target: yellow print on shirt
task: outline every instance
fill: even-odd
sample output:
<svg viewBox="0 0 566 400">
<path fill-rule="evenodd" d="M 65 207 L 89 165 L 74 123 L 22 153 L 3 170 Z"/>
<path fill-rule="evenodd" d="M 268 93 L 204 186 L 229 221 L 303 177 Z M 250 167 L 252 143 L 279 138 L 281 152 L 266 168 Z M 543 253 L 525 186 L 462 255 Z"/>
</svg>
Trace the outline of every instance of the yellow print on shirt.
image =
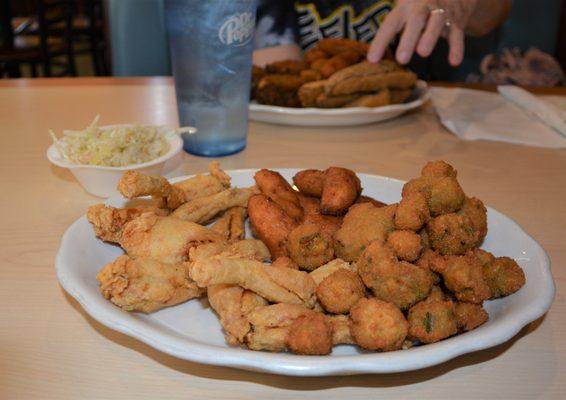
<svg viewBox="0 0 566 400">
<path fill-rule="evenodd" d="M 378 0 L 357 14 L 354 8 L 349 4 L 340 6 L 329 15 L 323 18 L 313 3 L 302 4 L 297 2 L 294 6 L 298 16 L 298 25 L 299 41 L 303 49 L 308 49 L 321 39 L 330 37 L 355 39 L 364 42 L 369 42 L 373 38 L 384 18 L 392 9 L 395 1 L 389 0 Z"/>
</svg>

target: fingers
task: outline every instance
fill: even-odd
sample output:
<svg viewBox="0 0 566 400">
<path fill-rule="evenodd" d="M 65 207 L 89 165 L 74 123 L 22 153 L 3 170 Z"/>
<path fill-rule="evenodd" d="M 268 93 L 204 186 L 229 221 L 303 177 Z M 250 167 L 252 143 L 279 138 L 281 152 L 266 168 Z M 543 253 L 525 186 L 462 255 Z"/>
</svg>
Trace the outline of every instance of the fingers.
<svg viewBox="0 0 566 400">
<path fill-rule="evenodd" d="M 407 21 L 396 52 L 396 59 L 401 64 L 407 64 L 410 60 L 414 52 L 424 27 L 426 23 L 427 15 L 423 13 L 421 14 L 417 14 L 413 16 Z"/>
<path fill-rule="evenodd" d="M 429 57 L 437 43 L 438 39 L 441 34 L 446 22 L 446 16 L 442 13 L 431 13 L 428 22 L 427 26 L 421 37 L 417 46 L 417 53 L 422 57 Z"/>
<path fill-rule="evenodd" d="M 448 57 L 450 65 L 455 66 L 460 65 L 463 59 L 464 55 L 464 41 L 465 35 L 462 29 L 454 25 L 453 24 L 450 28 L 448 35 L 449 51 L 449 55 Z"/>
<path fill-rule="evenodd" d="M 401 28 L 400 14 L 394 11 L 392 11 L 385 19 L 383 23 L 381 24 L 377 33 L 372 42 L 368 51 L 367 58 L 369 62 L 375 63 L 382 59 L 383 56 L 389 45 Z"/>
</svg>

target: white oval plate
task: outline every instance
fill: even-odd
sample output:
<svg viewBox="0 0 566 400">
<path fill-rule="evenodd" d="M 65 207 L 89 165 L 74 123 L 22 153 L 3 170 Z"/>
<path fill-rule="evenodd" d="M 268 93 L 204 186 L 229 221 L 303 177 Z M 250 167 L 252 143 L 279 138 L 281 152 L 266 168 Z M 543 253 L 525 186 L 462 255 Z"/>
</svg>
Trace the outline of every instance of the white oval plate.
<svg viewBox="0 0 566 400">
<path fill-rule="evenodd" d="M 408 350 L 380 353 L 364 352 L 351 345 L 336 346 L 330 356 L 302 356 L 283 353 L 260 352 L 231 347 L 226 344 L 217 318 L 205 301 L 194 300 L 150 314 L 130 313 L 123 311 L 101 296 L 95 276 L 101 268 L 123 252 L 119 247 L 104 243 L 95 237 L 91 226 L 84 216 L 71 225 L 64 235 L 56 260 L 56 270 L 59 281 L 66 291 L 78 301 L 88 314 L 101 323 L 175 357 L 205 364 L 219 365 L 287 375 L 310 376 L 341 375 L 367 373 L 389 373 L 414 370 L 438 364 L 462 354 L 488 348 L 505 342 L 518 333 L 522 327 L 543 315 L 550 308 L 555 292 L 548 256 L 539 244 L 529 236 L 513 220 L 488 207 L 489 232 L 482 247 L 498 256 L 509 256 L 517 260 L 526 273 L 526 285 L 518 292 L 505 298 L 484 303 L 490 317 L 487 323 L 477 329 L 434 344 L 415 347 Z M 365 194 L 385 202 L 391 203 L 399 201 L 403 181 L 365 174 L 359 174 Z M 255 170 L 228 171 L 234 186 L 243 187 L 254 184 L 253 177 Z M 278 169 L 285 178 L 290 179 L 299 169 Z M 114 196 L 106 203 L 122 207 L 127 201 Z"/>
<path fill-rule="evenodd" d="M 350 126 L 367 124 L 391 119 L 403 114 L 410 110 L 420 107 L 423 104 L 430 98 L 430 92 L 425 81 L 419 80 L 416 85 L 415 90 L 407 102 L 400 104 L 396 104 L 378 107 L 361 107 L 326 109 L 320 108 L 295 108 L 274 106 L 259 104 L 252 102 L 249 107 L 249 119 L 254 121 L 285 125 L 300 126 Z"/>
</svg>

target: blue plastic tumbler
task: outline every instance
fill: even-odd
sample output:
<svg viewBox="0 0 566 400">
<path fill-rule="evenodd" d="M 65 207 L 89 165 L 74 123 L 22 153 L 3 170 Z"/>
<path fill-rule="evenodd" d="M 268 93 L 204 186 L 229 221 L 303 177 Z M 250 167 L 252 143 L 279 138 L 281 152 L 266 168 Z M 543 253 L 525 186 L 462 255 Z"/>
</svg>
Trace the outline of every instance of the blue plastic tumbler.
<svg viewBox="0 0 566 400">
<path fill-rule="evenodd" d="M 248 125 L 248 106 L 249 102 L 254 28 L 255 24 L 256 0 L 165 0 L 166 22 L 179 116 L 180 126 L 194 126 L 198 130 L 196 134 L 183 136 L 185 150 L 193 154 L 203 156 L 221 156 L 235 153 L 245 149 Z"/>
</svg>

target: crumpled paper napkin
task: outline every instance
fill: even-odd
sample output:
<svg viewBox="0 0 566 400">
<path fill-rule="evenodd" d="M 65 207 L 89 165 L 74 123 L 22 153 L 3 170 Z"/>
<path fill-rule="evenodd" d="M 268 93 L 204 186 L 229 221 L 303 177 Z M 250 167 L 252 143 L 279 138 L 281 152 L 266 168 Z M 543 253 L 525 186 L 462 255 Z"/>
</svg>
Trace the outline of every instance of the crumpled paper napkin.
<svg viewBox="0 0 566 400">
<path fill-rule="evenodd" d="M 461 88 L 453 88 L 435 87 L 431 89 L 432 103 L 443 125 L 449 130 L 459 137 L 466 140 L 489 140 L 549 148 L 566 148 L 566 139 L 553 129 L 538 120 L 530 118 L 526 113 L 497 93 Z M 566 96 L 546 96 L 542 97 L 556 106 L 561 110 L 566 110 Z"/>
</svg>

